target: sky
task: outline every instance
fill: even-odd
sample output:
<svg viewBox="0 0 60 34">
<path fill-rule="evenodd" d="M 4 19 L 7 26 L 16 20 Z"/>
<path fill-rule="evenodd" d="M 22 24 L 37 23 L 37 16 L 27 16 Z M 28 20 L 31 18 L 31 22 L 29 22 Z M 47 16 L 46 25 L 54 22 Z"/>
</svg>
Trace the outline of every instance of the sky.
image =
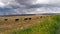
<svg viewBox="0 0 60 34">
<path fill-rule="evenodd" d="M 11 15 L 24 14 L 36 14 L 49 13 L 60 13 L 60 0 L 0 0 L 0 15 Z"/>
</svg>

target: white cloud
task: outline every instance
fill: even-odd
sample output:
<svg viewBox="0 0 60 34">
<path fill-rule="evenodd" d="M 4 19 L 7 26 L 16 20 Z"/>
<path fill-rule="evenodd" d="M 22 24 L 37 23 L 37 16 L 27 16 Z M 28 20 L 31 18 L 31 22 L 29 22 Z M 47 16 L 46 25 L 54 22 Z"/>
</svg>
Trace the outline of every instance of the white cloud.
<svg viewBox="0 0 60 34">
<path fill-rule="evenodd" d="M 14 1 L 12 0 L 0 0 L 0 7 L 2 7 L 7 6 L 7 5 L 12 3 Z"/>
<path fill-rule="evenodd" d="M 48 4 L 49 2 L 49 0 L 38 0 L 34 3 L 41 4 Z"/>
<path fill-rule="evenodd" d="M 1 2 L 0 3 L 0 7 L 6 6 L 5 5 L 5 4 Z"/>
</svg>

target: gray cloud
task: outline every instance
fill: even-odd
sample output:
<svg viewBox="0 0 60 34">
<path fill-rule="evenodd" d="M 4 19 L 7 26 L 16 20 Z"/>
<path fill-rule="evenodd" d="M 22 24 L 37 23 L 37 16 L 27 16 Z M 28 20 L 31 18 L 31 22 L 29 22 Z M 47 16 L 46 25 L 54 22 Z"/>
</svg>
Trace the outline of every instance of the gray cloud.
<svg viewBox="0 0 60 34">
<path fill-rule="evenodd" d="M 2 7 L 0 7 L 0 15 L 6 15 L 19 14 L 35 14 L 48 13 L 60 13 L 60 5 L 56 5 L 56 3 L 55 3 L 52 1 L 51 1 L 47 4 L 43 3 L 45 4 L 32 4 L 37 1 L 35 0 L 14 0 L 16 1 L 12 0 L 6 0 L 3 2 L 2 0 L 1 2 L 5 3 L 6 5 Z M 7 2 L 9 4 L 6 4 Z M 52 3 L 53 3 L 53 4 L 52 5 Z"/>
<path fill-rule="evenodd" d="M 15 0 L 22 5 L 29 5 L 34 4 L 32 3 L 37 1 L 38 0 Z"/>
<path fill-rule="evenodd" d="M 50 4 L 59 4 L 60 6 L 60 0 L 50 0 Z"/>
<path fill-rule="evenodd" d="M 59 0 L 14 0 L 23 5 L 30 5 L 37 2 L 38 1 L 38 3 L 43 4 L 47 4 L 45 3 L 50 4 L 60 4 L 60 0 Z"/>
</svg>

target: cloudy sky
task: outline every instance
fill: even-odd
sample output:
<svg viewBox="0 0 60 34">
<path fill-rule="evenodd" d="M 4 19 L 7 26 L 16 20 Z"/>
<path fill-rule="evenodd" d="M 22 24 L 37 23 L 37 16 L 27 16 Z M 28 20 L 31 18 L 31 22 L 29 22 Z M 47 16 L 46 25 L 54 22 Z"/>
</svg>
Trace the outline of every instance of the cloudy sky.
<svg viewBox="0 0 60 34">
<path fill-rule="evenodd" d="M 0 15 L 8 15 L 17 14 L 15 15 L 20 14 L 35 14 L 48 13 L 60 13 L 60 0 L 0 0 Z"/>
</svg>

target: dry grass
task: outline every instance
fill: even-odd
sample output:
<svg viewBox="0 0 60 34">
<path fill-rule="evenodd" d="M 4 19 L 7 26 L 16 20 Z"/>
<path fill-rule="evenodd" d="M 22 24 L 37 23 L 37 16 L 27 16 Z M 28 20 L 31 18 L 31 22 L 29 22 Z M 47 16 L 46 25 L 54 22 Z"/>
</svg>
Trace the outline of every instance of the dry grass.
<svg viewBox="0 0 60 34">
<path fill-rule="evenodd" d="M 20 29 L 22 27 L 26 27 L 36 23 L 40 21 L 40 16 L 12 16 L 8 17 L 0 17 L 0 32 L 2 32 L 9 31 L 10 29 L 10 31 L 14 29 L 15 30 L 16 29 Z M 32 18 L 32 20 L 24 20 L 24 18 Z M 20 20 L 16 22 L 15 19 L 19 19 Z M 8 21 L 3 20 L 5 19 L 8 19 Z"/>
<path fill-rule="evenodd" d="M 56 19 L 60 17 L 60 16 L 50 16 L 52 17 L 48 17 L 43 19 L 42 20 L 41 22 L 37 22 L 37 23 L 26 28 L 26 27 L 21 30 L 17 30 L 13 32 L 8 33 L 10 34 L 58 34 L 58 28 L 59 24 L 58 26 L 58 20 L 60 20 L 60 19 Z"/>
<path fill-rule="evenodd" d="M 51 16 L 43 16 L 41 19 L 40 16 L 11 16 L 9 17 L 0 17 L 0 32 L 3 34 L 8 34 L 10 32 L 16 31 L 25 29 L 27 27 L 33 26 L 33 24 L 38 24 L 42 21 L 46 19 L 47 19 L 51 20 Z M 24 18 L 32 18 L 32 20 L 24 20 Z M 16 22 L 15 19 L 20 19 L 20 20 Z M 8 21 L 4 21 L 4 19 L 8 19 Z M 27 29 L 30 31 L 32 30 Z M 10 34 L 12 34 L 11 32 Z M 34 28 L 35 28 L 35 27 L 34 26 Z M 21 32 L 22 31 L 20 31 L 20 32 Z M 41 33 L 42 33 L 42 32 L 41 31 Z M 18 33 L 17 32 L 17 34 L 18 34 Z M 30 34 L 31 34 L 31 33 L 30 32 Z M 37 33 L 36 32 L 36 34 L 37 34 Z"/>
</svg>

